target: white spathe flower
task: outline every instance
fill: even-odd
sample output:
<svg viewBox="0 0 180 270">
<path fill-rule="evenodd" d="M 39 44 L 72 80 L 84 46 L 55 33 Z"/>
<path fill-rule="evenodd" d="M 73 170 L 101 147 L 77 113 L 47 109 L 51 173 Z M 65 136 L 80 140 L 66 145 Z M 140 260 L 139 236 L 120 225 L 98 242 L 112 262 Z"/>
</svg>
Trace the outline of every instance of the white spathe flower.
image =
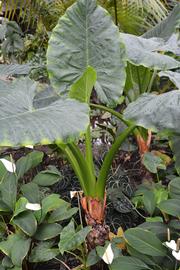
<svg viewBox="0 0 180 270">
<path fill-rule="evenodd" d="M 172 254 L 176 259 L 176 260 L 180 261 L 180 249 L 178 252 L 174 250 L 173 249 Z"/>
<path fill-rule="evenodd" d="M 1 159 L 0 160 L 3 164 L 5 167 L 7 171 L 12 172 L 12 173 L 16 171 L 16 165 L 12 162 L 3 158 Z"/>
<path fill-rule="evenodd" d="M 77 195 L 77 191 L 70 191 L 70 197 L 71 199 L 75 197 Z"/>
<path fill-rule="evenodd" d="M 107 247 L 102 257 L 103 261 L 107 264 L 111 264 L 114 258 L 114 254 L 111 246 L 111 242 Z"/>
<path fill-rule="evenodd" d="M 41 205 L 37 203 L 27 203 L 26 205 L 26 209 L 32 210 L 35 211 L 39 211 L 41 209 Z"/>
<path fill-rule="evenodd" d="M 167 247 L 175 251 L 176 251 L 177 247 L 177 245 L 175 241 L 176 240 L 172 240 L 169 242 L 166 241 L 165 244 Z"/>
</svg>

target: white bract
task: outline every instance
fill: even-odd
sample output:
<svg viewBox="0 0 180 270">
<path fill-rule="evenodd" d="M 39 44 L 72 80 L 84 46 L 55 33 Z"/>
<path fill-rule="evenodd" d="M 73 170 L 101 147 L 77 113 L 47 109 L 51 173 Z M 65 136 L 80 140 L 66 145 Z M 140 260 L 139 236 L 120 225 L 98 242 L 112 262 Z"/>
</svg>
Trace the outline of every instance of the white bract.
<svg viewBox="0 0 180 270">
<path fill-rule="evenodd" d="M 172 254 L 175 258 L 176 260 L 180 261 L 180 255 L 179 244 L 178 243 L 179 239 L 178 239 L 177 243 L 173 240 L 172 240 L 169 242 L 165 242 L 165 245 L 172 250 Z"/>
<path fill-rule="evenodd" d="M 16 165 L 12 162 L 3 158 L 1 159 L 0 160 L 3 164 L 5 167 L 7 171 L 11 172 L 15 172 L 16 170 Z"/>
<path fill-rule="evenodd" d="M 102 257 L 103 261 L 107 264 L 111 264 L 114 258 L 114 255 L 113 251 L 111 247 L 111 242 L 107 247 L 105 251 L 105 252 Z"/>
<path fill-rule="evenodd" d="M 180 251 L 176 252 L 174 249 L 172 252 L 172 254 L 176 259 L 176 260 L 180 261 Z"/>
<path fill-rule="evenodd" d="M 41 205 L 37 203 L 27 203 L 26 205 L 26 209 L 32 210 L 35 211 L 39 211 L 41 209 Z"/>
<path fill-rule="evenodd" d="M 177 246 L 175 241 L 173 240 L 172 240 L 169 242 L 166 241 L 165 243 L 167 247 L 173 250 L 176 250 Z"/>
</svg>

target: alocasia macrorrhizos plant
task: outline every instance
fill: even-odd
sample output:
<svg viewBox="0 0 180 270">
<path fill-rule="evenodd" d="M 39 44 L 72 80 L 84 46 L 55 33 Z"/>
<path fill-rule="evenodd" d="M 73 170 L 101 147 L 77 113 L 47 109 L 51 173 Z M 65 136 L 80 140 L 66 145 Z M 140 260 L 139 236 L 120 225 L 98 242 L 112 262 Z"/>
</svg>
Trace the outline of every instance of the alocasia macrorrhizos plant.
<svg viewBox="0 0 180 270">
<path fill-rule="evenodd" d="M 47 144 L 56 143 L 66 155 L 70 162 L 79 180 L 84 193 L 82 200 L 82 205 L 86 213 L 87 223 L 93 226 L 92 234 L 89 237 L 90 248 L 99 243 L 103 244 L 105 239 L 107 239 L 109 231 L 104 225 L 105 206 L 106 202 L 105 185 L 110 167 L 115 154 L 121 144 L 132 131 L 135 125 L 128 124 L 130 126 L 117 137 L 107 155 L 98 176 L 95 173 L 91 143 L 91 137 L 89 107 L 91 92 L 94 87 L 101 102 L 114 106 L 118 101 L 122 93 L 125 81 L 125 68 L 126 62 L 124 45 L 120 42 L 118 29 L 113 23 L 110 17 L 104 9 L 96 5 L 96 0 L 80 0 L 73 5 L 59 21 L 52 34 L 50 39 L 47 57 L 48 67 L 51 81 L 56 91 L 56 96 L 57 100 L 53 102 L 46 97 L 46 102 L 42 99 L 38 99 L 37 84 L 29 79 L 18 80 L 11 83 L 5 82 L 0 82 L 1 94 L 0 105 L 1 109 L 0 126 L 1 130 L 0 139 L 0 145 L 5 146 L 13 146 L 35 144 Z M 83 134 L 85 134 L 85 155 L 82 154 L 78 146 L 74 141 Z M 64 94 L 62 99 L 60 94 Z"/>
</svg>

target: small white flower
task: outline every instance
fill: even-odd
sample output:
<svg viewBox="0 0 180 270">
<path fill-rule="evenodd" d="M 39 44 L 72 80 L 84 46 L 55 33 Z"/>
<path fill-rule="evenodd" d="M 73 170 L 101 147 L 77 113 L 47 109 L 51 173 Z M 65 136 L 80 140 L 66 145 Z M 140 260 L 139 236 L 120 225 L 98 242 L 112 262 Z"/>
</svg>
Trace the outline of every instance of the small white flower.
<svg viewBox="0 0 180 270">
<path fill-rule="evenodd" d="M 32 145 L 27 145 L 24 147 L 32 149 L 35 147 Z"/>
<path fill-rule="evenodd" d="M 37 203 L 27 203 L 26 205 L 26 209 L 37 211 L 41 209 L 41 205 Z"/>
<path fill-rule="evenodd" d="M 114 254 L 111 247 L 111 242 L 107 247 L 105 251 L 105 252 L 102 257 L 103 261 L 107 264 L 111 264 L 114 258 Z"/>
<path fill-rule="evenodd" d="M 77 191 L 70 191 L 70 197 L 71 199 L 75 197 L 76 197 L 77 193 Z"/>
<path fill-rule="evenodd" d="M 172 254 L 176 259 L 176 260 L 180 261 L 180 251 L 176 252 L 174 249 L 172 252 Z"/>
<path fill-rule="evenodd" d="M 172 240 L 169 242 L 166 241 L 165 243 L 167 247 L 175 251 L 176 251 L 177 247 L 177 245 L 175 241 L 173 240 Z"/>
<path fill-rule="evenodd" d="M 14 163 L 3 158 L 1 159 L 0 160 L 3 164 L 5 167 L 7 171 L 12 172 L 12 173 L 16 171 L 16 165 Z"/>
</svg>

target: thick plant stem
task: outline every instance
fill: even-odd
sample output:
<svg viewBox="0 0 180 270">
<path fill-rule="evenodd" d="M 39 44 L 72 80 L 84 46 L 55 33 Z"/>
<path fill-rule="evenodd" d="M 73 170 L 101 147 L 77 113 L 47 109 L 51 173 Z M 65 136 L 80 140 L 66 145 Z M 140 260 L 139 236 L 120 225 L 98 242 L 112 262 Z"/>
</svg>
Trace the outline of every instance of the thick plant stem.
<svg viewBox="0 0 180 270">
<path fill-rule="evenodd" d="M 118 136 L 113 144 L 110 149 L 108 153 L 107 153 L 100 171 L 96 186 L 96 193 L 97 197 L 103 199 L 104 197 L 105 187 L 111 165 L 114 158 L 121 145 L 126 139 L 129 135 L 134 130 L 136 126 L 135 125 L 131 125 Z"/>
<path fill-rule="evenodd" d="M 85 137 L 86 154 L 86 160 L 92 175 L 92 177 L 94 177 L 95 179 L 94 168 L 93 156 L 92 149 L 91 136 L 90 125 L 89 125 L 86 132 Z"/>
<path fill-rule="evenodd" d="M 81 186 L 86 196 L 87 194 L 88 196 L 88 191 L 84 183 L 84 177 L 80 167 L 75 156 L 73 154 L 71 150 L 68 146 L 63 147 L 62 145 L 58 145 L 58 146 L 63 152 L 66 156 L 72 167 L 75 173 L 79 180 Z"/>
</svg>

